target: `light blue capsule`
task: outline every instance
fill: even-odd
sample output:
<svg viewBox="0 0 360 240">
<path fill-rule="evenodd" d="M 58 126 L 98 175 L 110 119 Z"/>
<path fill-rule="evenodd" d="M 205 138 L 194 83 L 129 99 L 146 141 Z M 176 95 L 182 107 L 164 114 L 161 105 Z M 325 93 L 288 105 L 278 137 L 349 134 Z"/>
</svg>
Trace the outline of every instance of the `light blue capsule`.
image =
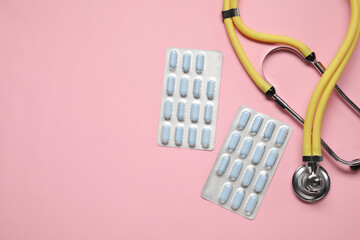
<svg viewBox="0 0 360 240">
<path fill-rule="evenodd" d="M 177 69 L 176 68 L 178 55 L 177 51 L 173 50 L 172 50 L 170 54 L 169 66 L 171 70 Z"/>
<path fill-rule="evenodd" d="M 248 154 L 249 153 L 253 143 L 253 140 L 250 138 L 249 138 L 245 139 L 245 140 L 240 151 L 240 156 L 243 158 L 245 158 Z"/>
<path fill-rule="evenodd" d="M 238 133 L 236 132 L 232 134 L 228 145 L 227 150 L 231 152 L 235 150 L 238 144 L 241 137 L 242 136 Z"/>
<path fill-rule="evenodd" d="M 182 77 L 180 81 L 180 87 L 179 89 L 181 98 L 182 97 L 186 97 L 188 93 L 188 82 L 189 82 L 188 78 L 184 77 Z"/>
<path fill-rule="evenodd" d="M 204 121 L 206 124 L 210 124 L 212 121 L 212 116 L 213 108 L 212 104 L 206 104 L 204 114 Z"/>
<path fill-rule="evenodd" d="M 254 153 L 252 157 L 252 163 L 256 165 L 257 164 L 261 161 L 262 158 L 265 151 L 265 145 L 261 145 L 261 144 L 257 146 Z"/>
<path fill-rule="evenodd" d="M 167 94 L 168 96 L 172 96 L 174 92 L 175 84 L 175 76 L 173 75 L 169 75 L 167 81 Z"/>
<path fill-rule="evenodd" d="M 194 80 L 193 87 L 193 96 L 198 99 L 199 97 L 200 99 L 201 91 L 201 81 L 202 83 L 201 79 L 197 78 Z"/>
<path fill-rule="evenodd" d="M 254 194 L 253 194 L 249 196 L 247 203 L 245 207 L 245 210 L 246 214 L 251 214 L 253 212 L 258 201 L 258 196 Z"/>
<path fill-rule="evenodd" d="M 248 168 L 246 171 L 241 183 L 243 187 L 248 187 L 250 184 L 252 180 L 255 173 L 255 169 L 253 168 Z"/>
<path fill-rule="evenodd" d="M 242 168 L 243 164 L 240 160 L 236 160 L 238 161 L 235 161 L 230 172 L 230 177 L 229 175 L 230 180 L 231 180 L 235 181 L 238 177 Z"/>
<path fill-rule="evenodd" d="M 162 126 L 161 135 L 161 140 L 162 144 L 166 145 L 167 144 L 168 144 L 170 136 L 170 126 L 169 124 L 165 124 Z"/>
<path fill-rule="evenodd" d="M 183 138 L 183 126 L 177 126 L 175 129 L 175 143 L 178 147 L 179 146 L 182 144 Z"/>
<path fill-rule="evenodd" d="M 183 56 L 183 63 L 182 68 L 184 73 L 188 73 L 190 69 L 191 57 L 192 56 L 188 53 L 185 53 Z"/>
<path fill-rule="evenodd" d="M 196 60 L 196 72 L 200 74 L 201 74 L 204 68 L 204 63 L 205 55 L 201 53 L 197 55 Z"/>
<path fill-rule="evenodd" d="M 227 168 L 230 161 L 230 156 L 228 155 L 223 155 L 221 158 L 219 165 L 217 169 L 216 173 L 221 176 L 222 175 L 223 175 Z"/>
<path fill-rule="evenodd" d="M 288 132 L 288 128 L 284 126 L 282 127 L 281 127 L 277 136 L 275 140 L 275 144 L 279 147 L 283 144 L 287 136 Z"/>
<path fill-rule="evenodd" d="M 231 208 L 235 210 L 237 210 L 240 206 L 242 202 L 245 195 L 245 191 L 242 189 L 238 189 L 235 194 L 235 195 L 231 204 Z"/>
<path fill-rule="evenodd" d="M 278 152 L 279 153 L 277 149 L 271 149 L 268 155 L 266 160 L 265 165 L 268 168 L 272 168 L 278 156 Z"/>
<path fill-rule="evenodd" d="M 180 122 L 184 121 L 185 117 L 185 103 L 184 101 L 180 101 L 178 104 L 177 111 L 177 117 Z"/>
<path fill-rule="evenodd" d="M 225 183 L 222 190 L 219 198 L 219 202 L 223 204 L 227 202 L 231 193 L 232 189 L 232 185 L 229 183 Z"/>
<path fill-rule="evenodd" d="M 201 143 L 203 147 L 204 148 L 208 148 L 210 144 L 210 142 L 211 130 L 208 128 L 204 128 L 202 131 Z"/>
<path fill-rule="evenodd" d="M 192 103 L 191 107 L 190 118 L 193 123 L 196 123 L 198 120 L 199 116 L 200 104 L 196 102 L 194 103 Z"/>
<path fill-rule="evenodd" d="M 197 129 L 196 127 L 191 127 L 189 128 L 188 137 L 188 144 L 190 147 L 194 147 L 196 145 Z"/>
<path fill-rule="evenodd" d="M 257 134 L 260 128 L 263 121 L 263 117 L 261 116 L 256 116 L 251 127 L 251 133 L 255 135 L 256 134 Z"/>
<path fill-rule="evenodd" d="M 172 116 L 172 112 L 173 102 L 169 100 L 166 100 L 164 107 L 164 119 L 166 120 L 170 120 Z"/>
<path fill-rule="evenodd" d="M 215 81 L 213 80 L 209 80 L 207 83 L 207 89 L 206 94 L 208 99 L 211 100 L 214 98 L 215 92 Z"/>
<path fill-rule="evenodd" d="M 250 112 L 245 110 L 245 111 L 242 112 L 238 123 L 238 128 L 241 130 L 245 128 L 247 124 L 251 114 L 250 113 Z"/>
<path fill-rule="evenodd" d="M 263 192 L 262 191 L 267 180 L 267 175 L 264 173 L 259 175 L 254 187 L 254 191 L 257 193 Z"/>
<path fill-rule="evenodd" d="M 269 140 L 271 137 L 276 126 L 275 122 L 273 121 L 269 121 L 267 124 L 266 128 L 265 129 L 263 138 L 266 140 Z"/>
</svg>

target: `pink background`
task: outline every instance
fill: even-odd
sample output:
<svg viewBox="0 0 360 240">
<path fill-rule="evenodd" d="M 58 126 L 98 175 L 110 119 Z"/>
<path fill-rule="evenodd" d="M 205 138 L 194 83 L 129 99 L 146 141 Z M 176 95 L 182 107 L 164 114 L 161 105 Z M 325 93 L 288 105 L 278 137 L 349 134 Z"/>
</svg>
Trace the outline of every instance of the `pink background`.
<svg viewBox="0 0 360 240">
<path fill-rule="evenodd" d="M 261 239 L 358 238 L 357 228 L 360 210 L 359 174 L 337 164 L 326 155 L 323 164 L 331 176 L 331 190 L 324 200 L 315 204 L 305 204 L 296 197 L 291 186 L 292 173 L 301 163 L 302 128 L 271 101 L 267 101 L 251 81 L 238 61 L 228 40 L 220 15 L 222 1 L 161 0 L 143 1 L 96 0 L 1 0 L 0 5 L 0 240 L 127 239 Z M 264 200 L 253 222 L 200 198 L 201 191 L 239 105 L 246 105 L 293 126 L 294 131 Z M 210 152 L 159 147 L 156 143 L 165 53 L 166 47 L 180 47 L 223 51 L 224 56 L 215 150 Z M 240 12 L 247 25 L 260 31 L 284 34 L 301 40 L 309 45 L 324 64 L 328 65 L 342 42 L 349 22 L 349 0 L 301 0 L 242 0 L 240 4 Z M 316 71 L 292 55 L 284 53 L 274 56 L 267 66 L 269 79 L 277 88 L 279 95 L 288 101 L 302 116 L 305 112 L 308 100 L 319 77 Z M 360 156 L 359 118 L 342 102 L 337 94 L 333 94 L 325 114 L 322 136 L 340 155 L 348 159 Z M 360 105 L 360 52 L 358 47 L 338 84 Z M 240 37 L 242 43 L 254 65 L 260 70 L 262 58 L 273 46 L 256 43 Z"/>
</svg>

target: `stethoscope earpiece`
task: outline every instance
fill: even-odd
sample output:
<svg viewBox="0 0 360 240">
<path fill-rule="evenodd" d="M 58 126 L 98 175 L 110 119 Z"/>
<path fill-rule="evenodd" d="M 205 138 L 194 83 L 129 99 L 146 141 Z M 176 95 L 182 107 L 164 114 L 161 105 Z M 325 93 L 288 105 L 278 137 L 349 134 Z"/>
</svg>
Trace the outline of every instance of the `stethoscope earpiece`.
<svg viewBox="0 0 360 240">
<path fill-rule="evenodd" d="M 310 168 L 305 165 L 301 165 L 295 172 L 293 176 L 292 181 L 293 188 L 296 194 L 301 200 L 309 202 L 314 202 L 319 200 L 325 197 L 328 192 L 330 188 L 330 179 L 328 174 L 325 169 L 319 166 L 317 172 L 310 171 Z"/>
<path fill-rule="evenodd" d="M 357 165 L 352 165 L 350 166 L 351 170 L 356 171 L 360 169 L 360 165 L 359 164 Z M 355 163 L 353 162 L 358 162 L 359 160 L 360 159 L 356 159 L 351 162 Z"/>
</svg>

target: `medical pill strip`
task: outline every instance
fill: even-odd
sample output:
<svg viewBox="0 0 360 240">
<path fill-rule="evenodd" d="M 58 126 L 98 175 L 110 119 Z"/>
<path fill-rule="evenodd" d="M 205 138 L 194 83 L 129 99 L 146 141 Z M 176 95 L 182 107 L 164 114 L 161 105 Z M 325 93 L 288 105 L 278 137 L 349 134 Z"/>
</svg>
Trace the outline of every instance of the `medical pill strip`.
<svg viewBox="0 0 360 240">
<path fill-rule="evenodd" d="M 208 150 L 212 150 L 214 146 L 219 94 L 222 63 L 222 53 L 217 51 L 197 50 L 193 49 L 171 48 L 167 48 L 166 55 L 160 115 L 158 133 L 158 145 L 163 146 L 197 149 Z"/>
<path fill-rule="evenodd" d="M 249 219 L 254 219 L 277 167 L 292 132 L 292 128 L 277 120 L 244 106 L 241 106 L 228 133 L 205 185 L 202 192 L 202 197 L 225 208 L 243 216 Z"/>
</svg>

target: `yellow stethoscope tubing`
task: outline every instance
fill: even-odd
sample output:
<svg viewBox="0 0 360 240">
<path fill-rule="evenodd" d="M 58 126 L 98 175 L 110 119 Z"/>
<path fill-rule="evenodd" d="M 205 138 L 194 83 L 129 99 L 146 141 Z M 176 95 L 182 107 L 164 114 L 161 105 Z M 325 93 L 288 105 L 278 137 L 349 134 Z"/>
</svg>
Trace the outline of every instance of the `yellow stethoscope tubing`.
<svg viewBox="0 0 360 240">
<path fill-rule="evenodd" d="M 249 28 L 244 23 L 240 17 L 241 16 L 234 16 L 236 17 L 232 17 L 233 22 L 237 28 L 242 34 L 251 39 L 258 41 L 269 43 L 273 43 L 284 44 L 292 47 L 300 51 L 303 55 L 305 57 L 309 56 L 312 52 L 308 46 L 307 46 L 303 43 L 302 42 L 290 37 L 272 34 L 262 33 Z M 230 0 L 230 9 L 237 8 L 238 8 L 238 0 Z"/>
<path fill-rule="evenodd" d="M 329 82 L 324 91 L 319 102 L 316 112 L 313 125 L 312 143 L 313 155 L 317 155 L 321 154 L 321 127 L 324 114 L 328 101 L 333 90 L 338 80 L 350 58 L 354 50 L 358 40 L 360 31 L 360 25 L 359 20 L 357 22 L 357 28 L 355 38 L 352 42 L 349 50 L 346 55 L 341 64 Z M 355 8 L 359 9 L 359 4 Z M 358 15 L 358 19 L 360 18 Z"/>
<path fill-rule="evenodd" d="M 306 45 L 299 41 L 288 37 L 277 35 L 261 33 L 253 30 L 249 28 L 244 24 L 239 16 L 235 16 L 237 17 L 232 17 L 232 20 L 241 33 L 249 38 L 254 39 L 258 41 L 276 43 L 283 43 L 287 45 L 291 46 L 297 49 L 306 57 L 312 52 Z M 317 117 L 317 122 L 316 126 L 321 126 L 315 128 L 314 135 L 312 133 L 312 125 L 310 128 L 310 134 L 304 133 L 307 139 L 302 141 L 305 142 L 305 147 L 303 144 L 303 149 L 305 153 L 304 156 L 317 155 L 321 155 L 321 145 L 320 140 L 318 141 L 315 139 L 320 139 L 322 117 Z M 340 76 L 342 71 L 345 67 L 347 60 L 343 65 L 342 62 L 347 56 L 349 49 L 345 39 L 342 46 L 347 55 L 343 56 L 337 54 L 332 62 L 340 62 L 336 65 L 339 66 L 341 64 L 339 71 L 335 66 L 331 73 L 328 73 L 328 77 L 320 84 L 320 80 L 318 85 L 319 85 L 318 89 L 322 90 L 319 97 L 321 99 L 322 93 L 328 84 L 333 75 L 335 71 L 339 73 L 335 75 Z M 229 1 L 225 0 L 223 6 L 224 11 L 228 10 L 231 8 L 237 8 L 238 4 L 237 0 L 231 0 L 229 8 Z M 236 40 L 238 41 L 237 37 L 234 30 L 234 37 L 229 35 L 229 37 L 236 52 L 237 47 Z M 325 101 L 326 96 L 321 103 L 319 110 L 325 110 L 326 104 L 323 107 L 323 104 L 328 102 Z M 227 32 L 233 30 L 234 26 L 226 26 Z M 257 84 L 258 85 L 259 80 L 266 81 L 261 78 L 253 81 Z M 316 110 L 312 116 L 311 124 L 313 123 L 315 116 Z M 241 56 L 238 55 L 242 63 L 249 59 L 247 58 L 242 61 Z M 352 2 L 351 0 L 352 6 L 356 5 L 357 0 Z M 359 9 L 356 6 L 351 9 L 357 11 Z M 313 146 L 312 143 L 314 143 L 314 153 L 312 150 Z M 314 109 L 317 109 L 317 102 Z M 331 93 L 332 89 L 327 91 Z M 349 40 L 352 37 L 348 37 Z M 352 53 L 348 57 L 349 59 Z M 251 78 L 252 74 L 249 74 Z M 243 53 L 243 49 L 241 48 L 241 49 Z M 339 53 L 341 49 L 337 52 Z M 248 69 L 245 67 L 246 71 Z M 265 91 L 262 89 L 263 93 Z M 226 18 L 224 22 L 227 20 Z"/>
<path fill-rule="evenodd" d="M 314 120 L 317 110 L 319 102 L 330 80 L 334 75 L 336 71 L 339 71 L 338 78 L 345 67 L 346 63 L 342 64 L 351 47 L 353 41 L 354 41 L 358 26 L 359 18 L 359 0 L 351 0 L 351 16 L 349 28 L 344 40 L 340 48 L 332 61 L 329 66 L 320 79 L 312 95 L 308 105 L 305 117 L 304 127 L 303 134 L 303 156 L 321 156 L 321 142 L 320 144 L 321 122 L 322 118 L 318 116 L 316 125 L 319 129 L 314 128 Z M 323 105 L 319 105 L 320 109 L 325 110 L 327 101 L 324 100 L 320 103 Z M 328 91 L 331 94 L 332 89 L 330 87 Z M 338 81 L 334 78 L 335 83 Z M 315 144 L 315 140 L 319 142 Z M 311 140 L 314 139 L 314 142 Z"/>
<path fill-rule="evenodd" d="M 240 43 L 236 34 L 234 26 L 231 18 L 226 18 L 228 19 L 224 19 L 225 27 L 231 43 L 238 57 L 246 71 L 251 78 L 259 89 L 264 93 L 266 93 L 272 86 L 261 77 L 255 69 L 254 67 L 247 56 Z M 223 5 L 223 10 L 225 11 L 230 9 L 229 5 L 230 7 L 229 0 L 224 0 Z"/>
</svg>

